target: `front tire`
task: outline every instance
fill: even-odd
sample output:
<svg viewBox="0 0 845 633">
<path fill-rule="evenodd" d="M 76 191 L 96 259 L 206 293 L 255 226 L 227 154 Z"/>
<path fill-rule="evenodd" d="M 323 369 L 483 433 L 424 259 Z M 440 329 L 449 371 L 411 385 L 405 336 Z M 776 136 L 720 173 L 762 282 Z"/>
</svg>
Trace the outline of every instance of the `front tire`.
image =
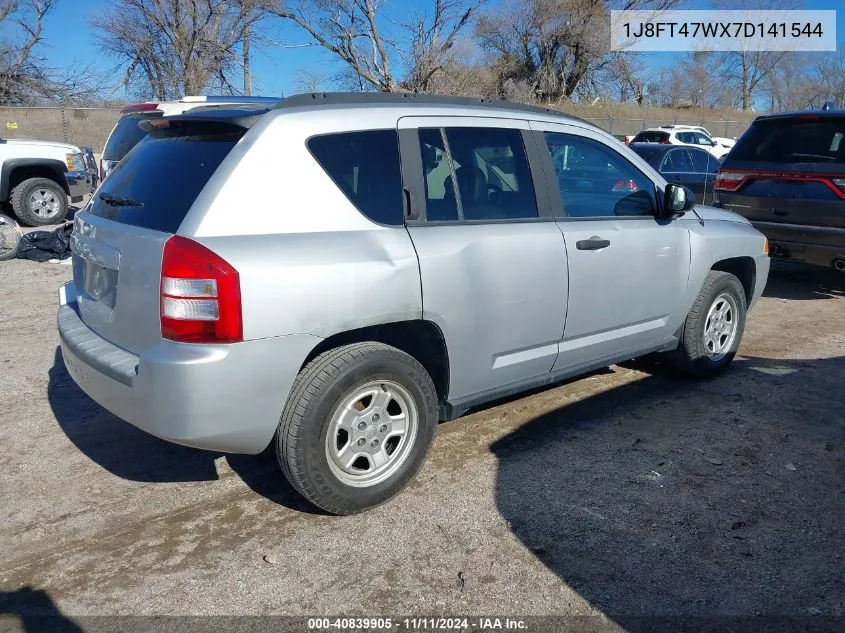
<svg viewBox="0 0 845 633">
<path fill-rule="evenodd" d="M 331 513 L 343 515 L 359 512 L 385 502 L 403 489 L 419 469 L 429 451 L 438 421 L 437 394 L 430 376 L 414 358 L 395 348 L 379 343 L 367 342 L 348 345 L 325 352 L 309 362 L 296 378 L 281 418 L 276 440 L 276 454 L 283 472 L 294 488 L 315 505 Z"/>
<path fill-rule="evenodd" d="M 746 317 L 745 293 L 742 284 L 736 276 L 722 271 L 710 271 L 694 304 L 688 315 L 682 328 L 678 347 L 668 354 L 670 361 L 680 372 L 694 377 L 705 378 L 714 377 L 723 373 L 732 361 L 739 347 L 744 329 Z"/>
<path fill-rule="evenodd" d="M 11 204 L 13 212 L 24 226 L 43 226 L 63 223 L 68 211 L 68 200 L 67 195 L 60 185 L 48 178 L 29 178 L 18 184 L 11 192 Z"/>
</svg>

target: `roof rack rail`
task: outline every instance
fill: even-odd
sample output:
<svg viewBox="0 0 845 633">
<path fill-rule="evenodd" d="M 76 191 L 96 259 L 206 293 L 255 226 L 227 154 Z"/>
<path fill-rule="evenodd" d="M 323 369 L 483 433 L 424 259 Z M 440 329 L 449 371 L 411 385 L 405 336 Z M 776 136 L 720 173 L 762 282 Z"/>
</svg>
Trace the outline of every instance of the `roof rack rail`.
<svg viewBox="0 0 845 633">
<path fill-rule="evenodd" d="M 385 105 L 405 103 L 440 105 L 479 106 L 512 110 L 549 114 L 583 122 L 590 124 L 583 119 L 545 107 L 514 103 L 496 99 L 401 92 L 386 93 L 382 92 L 324 92 L 297 94 L 286 98 L 274 107 L 281 108 L 314 105 Z"/>
</svg>

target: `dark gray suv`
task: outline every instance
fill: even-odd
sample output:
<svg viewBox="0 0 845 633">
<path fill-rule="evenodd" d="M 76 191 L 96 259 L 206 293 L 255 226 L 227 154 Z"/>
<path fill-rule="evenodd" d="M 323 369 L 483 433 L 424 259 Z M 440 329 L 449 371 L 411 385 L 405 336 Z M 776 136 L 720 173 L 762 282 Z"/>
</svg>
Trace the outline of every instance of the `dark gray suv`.
<svg viewBox="0 0 845 633">
<path fill-rule="evenodd" d="M 769 238 L 772 256 L 845 271 L 845 111 L 830 111 L 789 113 L 758 117 L 723 162 L 715 183 L 717 205 L 746 217 Z"/>
</svg>

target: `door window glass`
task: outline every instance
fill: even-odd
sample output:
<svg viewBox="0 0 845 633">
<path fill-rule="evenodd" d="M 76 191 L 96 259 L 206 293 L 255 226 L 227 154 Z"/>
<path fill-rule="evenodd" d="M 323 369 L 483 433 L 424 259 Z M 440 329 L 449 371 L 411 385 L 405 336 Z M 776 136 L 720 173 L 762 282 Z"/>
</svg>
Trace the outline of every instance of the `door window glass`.
<svg viewBox="0 0 845 633">
<path fill-rule="evenodd" d="M 455 127 L 445 129 L 445 141 L 440 129 L 426 128 L 419 131 L 421 151 L 425 173 L 427 219 L 431 221 L 478 220 L 502 220 L 538 217 L 537 205 L 529 167 L 520 131 L 513 129 Z"/>
<path fill-rule="evenodd" d="M 705 151 L 697 149 L 692 149 L 688 152 L 692 159 L 692 165 L 694 173 L 708 173 L 709 169 L 709 159 L 711 155 Z"/>
<path fill-rule="evenodd" d="M 573 135 L 547 132 L 545 137 L 563 201 L 565 214 L 569 217 L 603 217 L 652 215 L 654 210 L 653 185 L 650 180 L 615 150 L 595 140 Z"/>
<path fill-rule="evenodd" d="M 688 173 L 693 171 L 693 166 L 689 156 L 689 152 L 685 150 L 674 150 L 667 153 L 661 168 L 662 173 L 679 173 L 684 172 Z"/>
</svg>

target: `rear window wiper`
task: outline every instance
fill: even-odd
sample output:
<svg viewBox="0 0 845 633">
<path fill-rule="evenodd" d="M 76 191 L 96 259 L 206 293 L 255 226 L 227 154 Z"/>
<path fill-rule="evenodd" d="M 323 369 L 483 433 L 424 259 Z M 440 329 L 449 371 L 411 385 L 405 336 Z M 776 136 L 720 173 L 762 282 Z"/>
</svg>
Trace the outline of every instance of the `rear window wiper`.
<svg viewBox="0 0 845 633">
<path fill-rule="evenodd" d="M 803 153 L 792 153 L 788 155 L 790 159 L 806 159 L 832 162 L 836 162 L 836 158 L 828 155 L 809 154 Z"/>
<path fill-rule="evenodd" d="M 109 205 L 118 206 L 141 207 L 145 206 L 143 202 L 122 196 L 118 196 L 106 193 L 100 193 L 98 198 Z"/>
</svg>

